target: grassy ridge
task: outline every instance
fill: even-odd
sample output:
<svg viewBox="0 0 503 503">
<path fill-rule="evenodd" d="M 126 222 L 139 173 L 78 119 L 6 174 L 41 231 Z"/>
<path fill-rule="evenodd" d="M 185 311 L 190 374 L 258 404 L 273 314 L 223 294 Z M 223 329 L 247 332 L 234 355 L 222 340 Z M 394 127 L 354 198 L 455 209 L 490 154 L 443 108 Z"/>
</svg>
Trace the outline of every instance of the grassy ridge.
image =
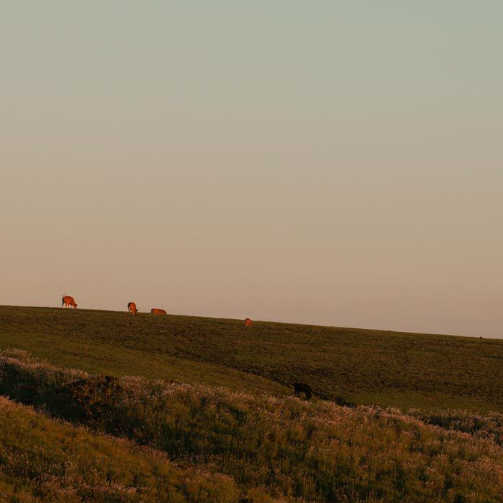
<svg viewBox="0 0 503 503">
<path fill-rule="evenodd" d="M 330 399 L 341 396 L 355 403 L 402 407 L 458 408 L 482 411 L 503 411 L 503 341 L 435 335 L 410 334 L 365 330 L 256 322 L 251 329 L 244 329 L 242 321 L 178 316 L 155 317 L 140 315 L 134 318 L 126 313 L 76 310 L 0 307 L 0 348 L 15 346 L 25 349 L 58 365 L 81 368 L 91 372 L 118 375 L 140 375 L 145 377 L 224 386 L 237 390 L 267 392 L 280 396 L 291 393 L 289 385 L 296 381 L 307 382 L 322 397 Z"/>
<path fill-rule="evenodd" d="M 225 474 L 230 477 L 221 488 L 223 503 L 229 493 L 237 501 L 236 490 L 230 481 L 235 481 L 241 495 L 254 503 L 270 502 L 268 495 L 287 501 L 376 503 L 409 502 L 487 503 L 503 501 L 503 448 L 491 439 L 484 436 L 436 427 L 397 411 L 368 407 L 352 409 L 321 401 L 310 403 L 291 397 L 287 398 L 231 392 L 223 388 L 148 381 L 138 378 L 107 379 L 90 377 L 81 372 L 54 368 L 17 354 L 0 356 L 0 391 L 20 400 L 33 403 L 56 415 L 159 449 L 171 458 L 206 471 Z"/>
</svg>

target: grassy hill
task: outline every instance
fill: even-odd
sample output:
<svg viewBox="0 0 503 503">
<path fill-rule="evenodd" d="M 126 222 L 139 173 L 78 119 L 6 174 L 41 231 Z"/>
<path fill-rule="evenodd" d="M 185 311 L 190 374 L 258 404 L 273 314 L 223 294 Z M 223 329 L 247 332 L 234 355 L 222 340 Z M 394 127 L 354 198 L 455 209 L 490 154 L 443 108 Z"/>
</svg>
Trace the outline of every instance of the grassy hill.
<svg viewBox="0 0 503 503">
<path fill-rule="evenodd" d="M 89 372 L 116 375 L 134 375 L 197 384 L 221 385 L 235 390 L 268 392 L 280 396 L 291 393 L 291 383 L 298 381 L 308 383 L 319 396 L 328 399 L 342 398 L 348 402 L 400 407 L 459 408 L 480 411 L 503 411 L 503 340 L 417 334 L 259 322 L 246 330 L 241 320 L 203 318 L 180 316 L 153 317 L 145 313 L 133 318 L 126 312 L 0 307 L 0 348 L 17 347 L 57 365 L 82 369 Z"/>
<path fill-rule="evenodd" d="M 150 381 L 135 377 L 113 378 L 88 375 L 81 371 L 58 368 L 36 361 L 21 351 L 0 353 L 0 393 L 20 402 L 30 404 L 46 414 L 89 427 L 84 432 L 6 401 L 0 401 L 0 482 L 17 497 L 20 490 L 37 501 L 65 501 L 65 494 L 72 495 L 72 501 L 136 502 L 261 503 L 284 502 L 419 503 L 423 502 L 486 503 L 503 501 L 503 414 L 494 414 L 490 417 L 444 414 L 433 418 L 417 417 L 374 407 L 342 408 L 329 401 L 306 402 L 293 397 L 277 398 L 267 394 L 232 392 L 225 388 Z M 130 440 L 119 444 L 102 433 Z M 33 501 L 28 498 L 7 501 Z M 428 423 L 429 418 L 442 427 Z"/>
<path fill-rule="evenodd" d="M 135 502 L 264 503 L 338 502 L 365 503 L 503 503 L 503 428 L 502 375 L 503 341 L 257 322 L 246 330 L 242 321 L 175 316 L 155 317 L 114 312 L 31 308 L 0 307 L 0 503 L 76 502 L 131 503 Z M 292 396 L 291 382 L 308 382 L 319 396 L 308 402 Z M 350 407 L 336 405 L 344 401 L 353 403 Z"/>
</svg>

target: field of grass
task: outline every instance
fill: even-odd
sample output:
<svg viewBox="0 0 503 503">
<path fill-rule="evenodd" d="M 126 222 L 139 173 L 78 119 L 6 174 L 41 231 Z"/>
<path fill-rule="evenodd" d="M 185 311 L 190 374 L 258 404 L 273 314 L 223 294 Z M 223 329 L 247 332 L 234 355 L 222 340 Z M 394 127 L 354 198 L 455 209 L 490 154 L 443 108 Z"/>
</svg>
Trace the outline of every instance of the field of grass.
<svg viewBox="0 0 503 503">
<path fill-rule="evenodd" d="M 31 308 L 0 307 L 0 396 L 0 455 L 0 502 L 161 502 L 268 503 L 335 502 L 358 503 L 492 503 L 503 502 L 503 341 L 258 322 L 246 330 L 242 321 L 176 316 L 155 317 L 114 312 Z M 317 394 L 310 402 L 292 396 L 292 382 L 307 382 Z"/>
<path fill-rule="evenodd" d="M 499 441 L 501 415 L 492 417 L 481 425 L 468 418 L 442 417 L 448 428 L 442 428 L 396 410 L 367 407 L 348 408 L 326 401 L 306 402 L 294 397 L 279 398 L 269 395 L 232 392 L 224 388 L 149 381 L 135 377 L 112 379 L 90 376 L 80 371 L 60 369 L 35 361 L 23 352 L 0 354 L 0 392 L 20 402 L 31 404 L 55 418 L 65 419 L 134 443 L 115 444 L 102 435 L 70 432 L 76 427 L 65 426 L 66 432 L 58 431 L 58 423 L 38 416 L 30 421 L 10 417 L 2 423 L 2 409 L 0 401 L 0 428 L 6 429 L 3 438 L 8 450 L 0 451 L 0 463 L 7 483 L 14 477 L 37 489 L 39 478 L 52 481 L 43 489 L 70 490 L 76 501 L 200 501 L 269 503 L 273 501 L 294 502 L 337 502 L 368 503 L 409 502 L 487 503 L 503 501 L 503 449 Z M 161 471 L 136 444 L 163 452 L 174 464 Z M 89 490 L 104 499 L 86 499 Z M 27 414 L 17 406 L 16 413 L 23 417 Z M 76 477 L 83 469 L 86 476 Z"/>
<path fill-rule="evenodd" d="M 237 391 L 266 392 L 281 396 L 291 393 L 291 383 L 298 381 L 308 383 L 319 396 L 328 399 L 341 397 L 349 402 L 406 408 L 457 408 L 478 411 L 503 411 L 503 340 L 416 334 L 258 322 L 246 330 L 241 320 L 217 319 L 177 316 L 155 317 L 144 314 L 134 317 L 125 312 L 92 311 L 34 308 L 0 307 L 0 348 L 17 347 L 57 365 L 117 376 L 132 375 L 170 380 L 187 383 L 225 386 Z"/>
</svg>

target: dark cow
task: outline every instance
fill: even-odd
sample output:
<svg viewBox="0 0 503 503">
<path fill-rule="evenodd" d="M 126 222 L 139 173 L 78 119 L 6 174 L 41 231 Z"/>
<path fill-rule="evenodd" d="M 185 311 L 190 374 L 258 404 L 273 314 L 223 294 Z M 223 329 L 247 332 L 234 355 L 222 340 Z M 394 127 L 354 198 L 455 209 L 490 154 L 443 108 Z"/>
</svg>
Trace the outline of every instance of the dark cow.
<svg viewBox="0 0 503 503">
<path fill-rule="evenodd" d="M 303 383 L 295 383 L 293 384 L 295 395 L 300 397 L 303 393 L 304 395 L 306 400 L 310 400 L 312 396 L 312 391 L 311 387 L 307 384 Z"/>
</svg>

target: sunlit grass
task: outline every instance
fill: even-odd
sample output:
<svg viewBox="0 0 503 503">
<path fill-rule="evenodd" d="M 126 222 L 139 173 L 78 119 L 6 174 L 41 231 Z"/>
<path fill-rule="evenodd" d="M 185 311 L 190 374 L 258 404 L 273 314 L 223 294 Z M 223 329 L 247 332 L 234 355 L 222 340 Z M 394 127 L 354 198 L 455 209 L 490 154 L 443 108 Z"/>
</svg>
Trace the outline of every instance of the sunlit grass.
<svg viewBox="0 0 503 503">
<path fill-rule="evenodd" d="M 173 465 L 162 453 L 139 447 L 131 442 L 93 433 L 83 428 L 49 419 L 27 408 L 0 397 L 0 501 L 24 503 L 34 503 L 121 502 L 128 503 L 149 501 L 234 503 L 239 493 L 236 485 L 230 477 L 204 471 L 181 469 Z"/>
</svg>

